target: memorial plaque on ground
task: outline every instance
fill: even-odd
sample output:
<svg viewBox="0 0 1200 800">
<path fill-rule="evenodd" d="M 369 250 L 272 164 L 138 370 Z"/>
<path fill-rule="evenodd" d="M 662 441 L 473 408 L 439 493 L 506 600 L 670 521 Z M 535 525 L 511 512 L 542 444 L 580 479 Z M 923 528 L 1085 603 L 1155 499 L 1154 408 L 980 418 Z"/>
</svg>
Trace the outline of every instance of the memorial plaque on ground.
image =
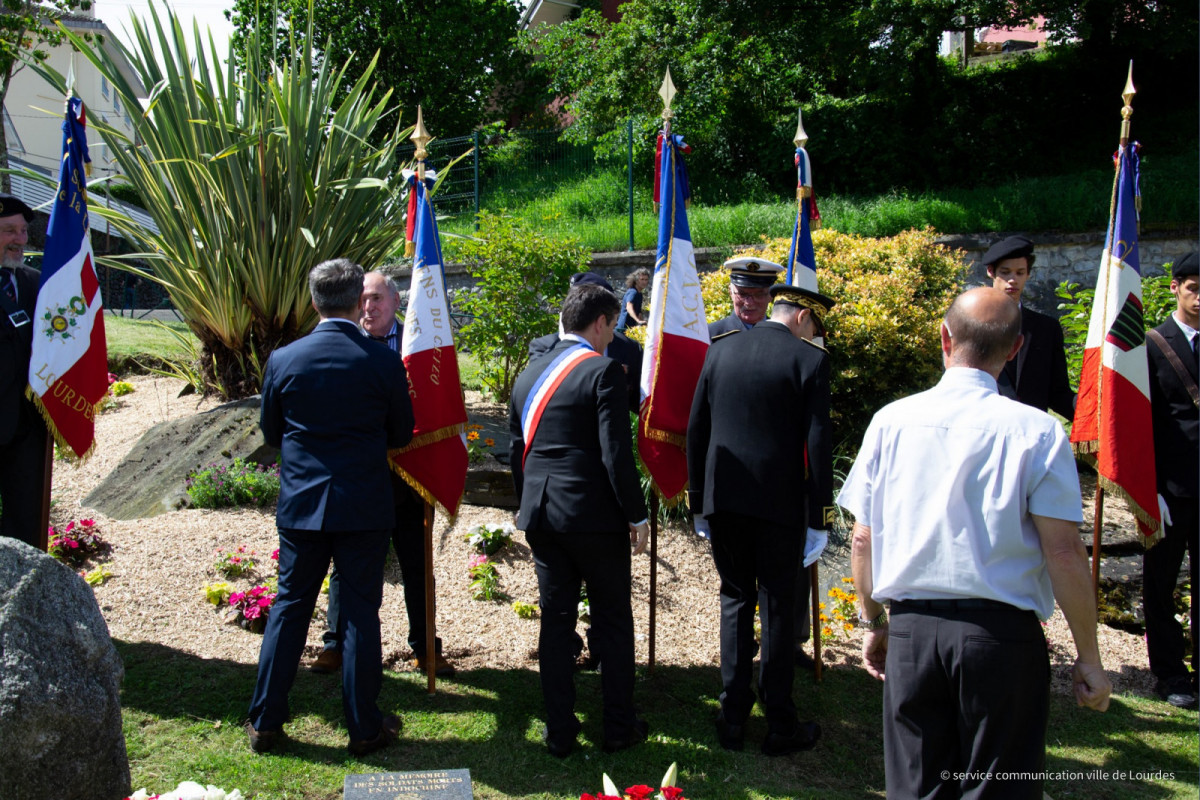
<svg viewBox="0 0 1200 800">
<path fill-rule="evenodd" d="M 348 775 L 344 780 L 343 800 L 471 800 L 473 796 L 469 769 L 452 769 Z"/>
</svg>

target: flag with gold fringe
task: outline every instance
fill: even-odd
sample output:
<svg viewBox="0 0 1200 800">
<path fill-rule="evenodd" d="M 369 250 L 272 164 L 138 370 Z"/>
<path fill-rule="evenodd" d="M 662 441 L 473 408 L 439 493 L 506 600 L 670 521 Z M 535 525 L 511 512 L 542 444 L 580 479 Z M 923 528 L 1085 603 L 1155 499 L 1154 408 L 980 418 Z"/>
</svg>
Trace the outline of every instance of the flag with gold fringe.
<svg viewBox="0 0 1200 800">
<path fill-rule="evenodd" d="M 393 467 L 426 501 L 439 506 L 452 516 L 456 514 L 464 491 L 468 464 L 466 433 L 467 414 L 457 365 L 456 351 L 450 319 L 439 234 L 429 194 L 433 181 L 428 175 L 424 181 L 405 170 L 413 196 L 414 257 L 408 303 L 405 315 L 401 353 L 407 372 L 415 420 L 414 437 L 407 447 L 392 452 Z"/>
<path fill-rule="evenodd" d="M 1085 346 L 1077 403 L 1070 439 L 1076 451 L 1096 466 L 1100 486 L 1106 491 L 1124 497 L 1149 545 L 1162 536 L 1157 502 L 1150 399 L 1138 244 L 1139 144 L 1123 139 L 1115 157 L 1116 177 L 1108 227 Z"/>
<path fill-rule="evenodd" d="M 108 390 L 107 354 L 100 288 L 93 262 L 87 201 L 86 174 L 90 161 L 86 139 L 86 113 L 81 99 L 71 96 L 66 103 L 59 182 L 48 225 L 38 293 L 33 319 L 35 327 L 30 364 L 27 394 L 39 409 L 59 446 L 70 449 L 77 457 L 87 457 L 94 445 L 94 411 Z"/>
</svg>

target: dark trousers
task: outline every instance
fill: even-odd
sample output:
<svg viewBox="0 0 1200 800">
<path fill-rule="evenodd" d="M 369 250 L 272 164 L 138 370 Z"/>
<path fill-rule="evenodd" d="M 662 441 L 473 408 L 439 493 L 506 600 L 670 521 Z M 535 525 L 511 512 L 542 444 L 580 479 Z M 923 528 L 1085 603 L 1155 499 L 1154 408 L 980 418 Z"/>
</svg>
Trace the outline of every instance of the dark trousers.
<svg viewBox="0 0 1200 800">
<path fill-rule="evenodd" d="M 343 577 L 338 635 L 343 643 L 342 687 L 344 711 L 351 740 L 368 740 L 378 735 L 383 716 L 377 704 L 382 682 L 382 660 L 379 610 L 382 601 L 383 569 L 389 531 L 324 532 L 279 528 L 279 593 L 267 621 L 260 653 L 257 682 L 249 713 L 251 723 L 259 730 L 278 731 L 288 717 L 287 695 L 294 681 L 315 604 L 331 559 Z"/>
<path fill-rule="evenodd" d="M 883 721 L 887 797 L 902 798 L 1042 799 L 1042 780 L 987 780 L 975 775 L 959 780 L 953 773 L 1043 772 L 1050 672 L 1047 645 L 1036 614 L 1011 607 L 933 610 L 893 601 L 885 669 Z"/>
<path fill-rule="evenodd" d="M 590 643 L 602 664 L 603 725 L 605 740 L 620 740 L 630 736 L 636 721 L 633 703 L 634 673 L 634 638 L 631 602 L 631 552 L 627 533 L 620 532 L 587 534 L 528 531 L 526 537 L 531 549 L 538 582 L 541 617 L 539 640 L 539 670 L 546 711 L 547 737 L 556 742 L 571 742 L 581 727 L 574 713 L 575 698 L 574 673 L 576 626 L 581 583 L 587 581 L 591 621 Z"/>
<path fill-rule="evenodd" d="M 789 735 L 794 731 L 797 711 L 792 699 L 795 636 L 794 623 L 797 565 L 807 532 L 802 528 L 786 528 L 741 515 L 720 513 L 710 516 L 712 553 L 720 579 L 721 620 L 720 633 L 720 657 L 723 688 L 721 703 L 725 721 L 736 726 L 744 723 L 755 703 L 751 685 L 755 647 L 754 619 L 756 603 L 761 617 L 759 692 L 770 732 Z"/>
<path fill-rule="evenodd" d="M 47 430 L 40 421 L 23 427 L 8 444 L 0 445 L 0 535 L 18 539 L 36 548 L 40 545 L 41 508 L 44 490 L 44 477 Z"/>
<path fill-rule="evenodd" d="M 1174 524 L 1166 527 L 1163 539 L 1144 552 L 1143 561 L 1143 601 L 1149 662 L 1152 673 L 1161 680 L 1188 674 L 1185 665 L 1185 645 L 1182 628 L 1175 616 L 1174 593 L 1185 553 L 1189 555 L 1191 592 L 1190 623 L 1192 644 L 1191 657 L 1193 670 L 1200 666 L 1197 655 L 1197 623 L 1200 556 L 1198 541 L 1200 537 L 1200 501 L 1195 497 L 1185 498 L 1165 495 Z"/>
<path fill-rule="evenodd" d="M 426 645 L 426 584 L 424 542 L 424 501 L 405 485 L 394 486 L 394 493 L 397 500 L 395 511 L 396 521 L 391 538 L 401 572 L 408 623 L 408 643 L 416 657 L 424 657 Z M 330 577 L 326 630 L 323 637 L 324 649 L 340 649 L 340 640 L 337 632 L 340 613 L 340 580 L 336 565 Z M 442 652 L 442 642 L 439 637 L 435 641 L 436 652 Z"/>
</svg>

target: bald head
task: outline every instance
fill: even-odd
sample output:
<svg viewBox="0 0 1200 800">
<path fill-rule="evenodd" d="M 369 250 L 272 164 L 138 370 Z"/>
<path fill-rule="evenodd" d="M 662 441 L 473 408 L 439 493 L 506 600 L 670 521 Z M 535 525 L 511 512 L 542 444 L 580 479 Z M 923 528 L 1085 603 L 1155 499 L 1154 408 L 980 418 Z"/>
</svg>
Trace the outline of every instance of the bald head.
<svg viewBox="0 0 1200 800">
<path fill-rule="evenodd" d="M 1011 301 L 1003 291 L 988 286 L 967 291 L 954 300 L 945 317 L 942 333 L 946 367 L 969 367 L 983 370 L 996 375 L 1020 346 L 1021 315 L 1019 306 Z"/>
</svg>

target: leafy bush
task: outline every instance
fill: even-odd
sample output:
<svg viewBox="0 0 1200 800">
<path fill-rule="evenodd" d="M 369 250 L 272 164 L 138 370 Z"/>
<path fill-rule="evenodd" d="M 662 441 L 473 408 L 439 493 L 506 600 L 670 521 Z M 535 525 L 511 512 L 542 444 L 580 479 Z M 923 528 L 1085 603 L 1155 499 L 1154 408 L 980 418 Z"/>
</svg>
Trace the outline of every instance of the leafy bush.
<svg viewBox="0 0 1200 800">
<path fill-rule="evenodd" d="M 47 553 L 59 561 L 74 567 L 79 567 L 93 557 L 108 553 L 112 546 L 102 538 L 99 528 L 91 518 L 77 521 L 69 521 L 60 532 L 51 525 L 48 532 Z"/>
<path fill-rule="evenodd" d="M 236 457 L 228 466 L 214 463 L 201 470 L 191 473 L 186 480 L 185 488 L 194 506 L 201 508 L 220 508 L 241 505 L 267 506 L 274 502 L 279 494 L 279 465 L 257 465 Z"/>
<path fill-rule="evenodd" d="M 585 270 L 589 253 L 574 242 L 552 239 L 509 217 L 482 213 L 478 237 L 463 244 L 458 254 L 478 280 L 477 290 L 458 296 L 458 307 L 474 319 L 460 331 L 460 341 L 478 360 L 482 382 L 499 402 L 508 402 L 515 379 L 528 362 L 528 346 L 533 339 L 556 330 L 556 304 L 565 294 L 571 274 Z"/>
<path fill-rule="evenodd" d="M 133 384 L 127 381 L 116 381 L 111 384 L 110 389 L 114 397 L 121 397 L 136 390 Z"/>
<path fill-rule="evenodd" d="M 233 578 L 245 576 L 252 574 L 256 566 L 254 558 L 255 552 L 247 550 L 246 545 L 240 545 L 234 550 L 226 552 L 218 547 L 215 552 L 216 559 L 213 567 L 216 572 L 228 578 Z"/>
<path fill-rule="evenodd" d="M 933 229 L 911 230 L 886 239 L 862 237 L 825 229 L 813 233 L 820 291 L 837 302 L 825 321 L 829 330 L 825 345 L 831 360 L 832 417 L 835 449 L 843 443 L 855 450 L 874 412 L 891 401 L 931 387 L 940 377 L 942 370 L 939 331 L 941 319 L 962 286 L 963 266 L 955 253 L 934 241 Z M 702 277 L 702 290 L 710 322 L 729 314 L 728 273 L 723 270 Z M 763 250 L 743 251 L 736 255 L 756 255 L 785 264 L 790 238 L 765 239 Z"/>
<path fill-rule="evenodd" d="M 1081 372 L 1083 355 L 1095 292 L 1095 286 L 1085 288 L 1075 283 L 1059 283 L 1055 289 L 1056 296 L 1063 301 L 1057 306 L 1063 313 L 1059 320 L 1064 332 L 1068 369 L 1072 387 L 1077 389 Z M 1170 270 L 1173 264 L 1168 264 L 1163 266 L 1166 274 L 1157 276 L 1143 276 L 1142 283 L 1144 325 L 1147 330 L 1159 326 L 1175 309 L 1178 303 L 1170 291 Z"/>
<path fill-rule="evenodd" d="M 469 561 L 468 574 L 471 580 L 470 586 L 472 598 L 481 601 L 503 600 L 507 598 L 500 588 L 499 574 L 495 563 L 489 560 L 487 555 L 477 555 Z"/>
<path fill-rule="evenodd" d="M 532 619 L 536 618 L 538 609 L 536 605 L 519 601 L 515 601 L 511 604 L 515 614 L 522 619 Z"/>
<path fill-rule="evenodd" d="M 226 581 L 219 581 L 204 585 L 203 590 L 205 594 L 206 601 L 213 605 L 218 607 L 227 600 L 233 592 L 232 584 Z"/>
</svg>

